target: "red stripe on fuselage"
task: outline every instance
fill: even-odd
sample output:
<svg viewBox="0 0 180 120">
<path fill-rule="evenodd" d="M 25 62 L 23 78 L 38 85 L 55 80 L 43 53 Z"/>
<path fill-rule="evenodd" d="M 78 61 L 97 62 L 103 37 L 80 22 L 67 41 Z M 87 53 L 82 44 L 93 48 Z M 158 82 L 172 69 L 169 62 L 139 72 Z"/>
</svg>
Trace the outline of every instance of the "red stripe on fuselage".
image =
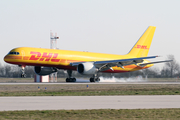
<svg viewBox="0 0 180 120">
<path fill-rule="evenodd" d="M 57 65 L 50 65 L 46 64 L 32 63 L 28 63 L 14 62 L 9 62 L 7 63 L 18 65 L 23 65 L 21 64 L 28 66 L 40 66 L 51 67 L 55 67 L 59 69 L 65 69 L 68 70 L 66 69 L 72 70 L 76 70 L 76 67 L 71 66 Z"/>
<path fill-rule="evenodd" d="M 22 59 L 22 56 L 6 56 L 5 59 Z"/>
<path fill-rule="evenodd" d="M 27 56 L 23 56 L 23 60 L 29 60 L 29 57 Z"/>
</svg>

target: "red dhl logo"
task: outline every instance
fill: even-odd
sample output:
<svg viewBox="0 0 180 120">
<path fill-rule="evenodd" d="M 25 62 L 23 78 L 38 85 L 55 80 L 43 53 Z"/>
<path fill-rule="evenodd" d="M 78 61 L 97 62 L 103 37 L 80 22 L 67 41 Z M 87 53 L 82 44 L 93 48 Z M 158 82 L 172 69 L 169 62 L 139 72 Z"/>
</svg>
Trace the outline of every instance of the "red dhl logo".
<svg viewBox="0 0 180 120">
<path fill-rule="evenodd" d="M 59 59 L 55 59 L 58 57 L 58 53 L 49 53 L 49 54 L 45 52 L 42 54 L 40 52 L 36 52 L 32 51 L 29 53 L 32 54 L 30 58 L 29 59 L 29 60 L 33 60 L 44 61 L 59 62 L 61 60 Z"/>
<path fill-rule="evenodd" d="M 142 45 L 138 45 L 134 48 L 143 49 L 150 49 L 146 47 L 148 46 Z"/>
</svg>

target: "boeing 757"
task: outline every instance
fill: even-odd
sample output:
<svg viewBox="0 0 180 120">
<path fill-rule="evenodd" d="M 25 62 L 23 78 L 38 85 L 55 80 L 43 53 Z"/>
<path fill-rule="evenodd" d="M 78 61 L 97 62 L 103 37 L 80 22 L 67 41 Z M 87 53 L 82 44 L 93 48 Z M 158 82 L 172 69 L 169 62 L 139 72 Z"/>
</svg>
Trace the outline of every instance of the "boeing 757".
<svg viewBox="0 0 180 120">
<path fill-rule="evenodd" d="M 77 70 L 79 74 L 86 75 L 92 75 L 91 79 L 90 77 L 90 82 L 93 82 L 100 81 L 98 74 L 99 72 L 116 73 L 128 72 L 140 70 L 148 68 L 152 66 L 156 63 L 166 62 L 170 62 L 172 60 L 169 60 L 153 62 L 148 61 L 148 59 L 150 59 L 158 57 L 159 56 L 147 56 L 149 51 L 154 34 L 156 27 L 150 25 L 147 29 L 137 42 L 133 47 L 128 54 L 124 55 L 107 54 L 87 52 L 74 51 L 54 49 L 35 48 L 29 47 L 21 47 L 13 49 L 4 57 L 4 61 L 8 63 L 17 65 L 21 66 L 22 70 L 22 74 L 21 77 L 25 77 L 24 67 L 27 66 L 34 66 L 34 70 L 36 74 L 43 76 L 44 75 L 49 75 L 52 73 L 57 72 L 58 69 L 62 69 L 67 70 L 68 76 L 68 78 L 66 78 L 66 82 L 75 82 L 76 80 L 77 79 L 72 77 L 72 72 L 73 70 Z"/>
</svg>

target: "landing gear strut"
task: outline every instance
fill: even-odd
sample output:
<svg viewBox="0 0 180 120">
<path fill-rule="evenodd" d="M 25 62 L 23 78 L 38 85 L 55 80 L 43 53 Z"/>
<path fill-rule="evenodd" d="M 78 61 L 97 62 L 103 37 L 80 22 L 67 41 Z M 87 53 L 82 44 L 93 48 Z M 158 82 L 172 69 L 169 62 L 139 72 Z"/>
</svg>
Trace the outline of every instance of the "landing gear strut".
<svg viewBox="0 0 180 120">
<path fill-rule="evenodd" d="M 21 78 L 26 78 L 25 70 L 25 66 L 20 66 L 21 68 Z"/>
<path fill-rule="evenodd" d="M 66 78 L 66 82 L 76 82 L 76 78 L 72 78 L 72 70 L 67 70 L 68 76 L 68 78 Z"/>
<path fill-rule="evenodd" d="M 99 82 L 100 80 L 100 78 L 99 78 L 97 73 L 93 75 L 94 76 L 90 78 L 90 82 Z"/>
</svg>

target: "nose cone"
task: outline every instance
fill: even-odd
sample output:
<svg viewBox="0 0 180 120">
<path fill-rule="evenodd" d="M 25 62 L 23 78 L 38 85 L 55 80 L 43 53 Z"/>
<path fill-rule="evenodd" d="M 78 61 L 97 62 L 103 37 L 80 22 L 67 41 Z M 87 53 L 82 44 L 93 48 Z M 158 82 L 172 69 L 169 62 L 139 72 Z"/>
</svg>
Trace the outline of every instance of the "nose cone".
<svg viewBox="0 0 180 120">
<path fill-rule="evenodd" d="M 4 58 L 4 61 L 7 62 L 8 62 L 8 56 L 7 54 Z"/>
</svg>

